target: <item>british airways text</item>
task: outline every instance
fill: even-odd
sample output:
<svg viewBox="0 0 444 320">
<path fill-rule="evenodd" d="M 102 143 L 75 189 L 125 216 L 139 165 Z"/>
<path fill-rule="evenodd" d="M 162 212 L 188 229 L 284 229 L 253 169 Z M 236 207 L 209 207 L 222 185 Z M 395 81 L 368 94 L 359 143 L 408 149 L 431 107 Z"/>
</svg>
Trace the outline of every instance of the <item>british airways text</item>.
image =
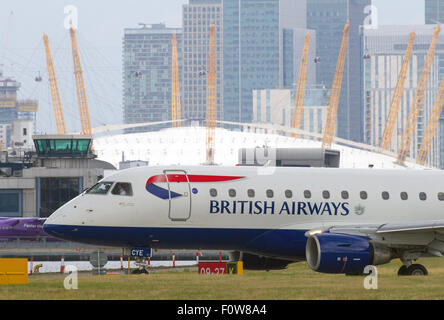
<svg viewBox="0 0 444 320">
<path fill-rule="evenodd" d="M 274 201 L 243 201 L 239 200 L 235 201 L 223 201 L 211 200 L 210 203 L 210 214 L 268 214 L 275 215 L 273 214 L 304 215 L 328 215 L 335 216 L 339 215 L 343 216 L 347 216 L 350 211 L 348 202 L 298 202 L 294 201 L 290 202 L 284 202 L 280 205 Z"/>
</svg>

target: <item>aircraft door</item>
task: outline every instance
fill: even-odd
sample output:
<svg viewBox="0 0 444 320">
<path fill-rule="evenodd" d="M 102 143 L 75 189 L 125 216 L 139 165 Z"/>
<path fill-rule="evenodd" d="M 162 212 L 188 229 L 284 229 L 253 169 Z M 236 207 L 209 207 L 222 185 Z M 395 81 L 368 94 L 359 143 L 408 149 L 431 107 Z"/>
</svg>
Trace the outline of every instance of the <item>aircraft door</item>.
<svg viewBox="0 0 444 320">
<path fill-rule="evenodd" d="M 169 198 L 169 218 L 173 221 L 185 221 L 190 218 L 191 210 L 191 190 L 188 177 L 185 171 L 181 170 L 165 170 L 164 173 L 166 177 L 166 181 L 168 182 Z"/>
</svg>

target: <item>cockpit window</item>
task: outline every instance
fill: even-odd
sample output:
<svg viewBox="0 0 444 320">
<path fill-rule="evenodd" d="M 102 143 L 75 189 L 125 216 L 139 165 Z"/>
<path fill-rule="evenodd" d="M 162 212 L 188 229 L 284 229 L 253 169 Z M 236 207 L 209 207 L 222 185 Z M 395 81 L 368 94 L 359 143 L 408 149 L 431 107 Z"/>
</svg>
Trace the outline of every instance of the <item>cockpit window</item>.
<svg viewBox="0 0 444 320">
<path fill-rule="evenodd" d="M 115 195 L 121 195 L 132 196 L 132 188 L 130 183 L 117 182 L 113 189 L 111 193 Z"/>
<path fill-rule="evenodd" d="M 114 182 L 100 182 L 98 183 L 86 191 L 86 194 L 99 194 L 103 195 L 107 194 L 113 183 Z"/>
</svg>

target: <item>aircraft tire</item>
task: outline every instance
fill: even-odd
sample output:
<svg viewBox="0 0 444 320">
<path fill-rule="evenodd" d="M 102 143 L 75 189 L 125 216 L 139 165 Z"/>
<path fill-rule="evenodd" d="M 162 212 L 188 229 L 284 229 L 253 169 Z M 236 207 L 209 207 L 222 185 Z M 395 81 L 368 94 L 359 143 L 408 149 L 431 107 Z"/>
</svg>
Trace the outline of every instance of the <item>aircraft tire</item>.
<svg viewBox="0 0 444 320">
<path fill-rule="evenodd" d="M 407 266 L 404 265 L 400 267 L 398 271 L 398 276 L 402 276 L 407 275 Z"/>
<path fill-rule="evenodd" d="M 407 269 L 407 275 L 411 275 L 418 276 L 416 275 L 423 276 L 428 275 L 428 273 L 427 269 L 423 266 L 419 264 L 411 264 Z"/>
</svg>

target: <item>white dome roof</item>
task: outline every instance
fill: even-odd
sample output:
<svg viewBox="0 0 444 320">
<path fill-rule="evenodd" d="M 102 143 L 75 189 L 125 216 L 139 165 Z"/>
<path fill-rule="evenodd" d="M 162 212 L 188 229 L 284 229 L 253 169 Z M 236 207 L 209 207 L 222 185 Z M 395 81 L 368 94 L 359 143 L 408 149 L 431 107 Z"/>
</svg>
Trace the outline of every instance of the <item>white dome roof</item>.
<svg viewBox="0 0 444 320">
<path fill-rule="evenodd" d="M 149 161 L 149 165 L 196 165 L 203 164 L 206 160 L 206 127 L 179 127 L 164 129 L 157 131 L 140 133 L 111 135 L 95 138 L 94 143 L 94 149 L 99 159 L 109 162 L 118 168 L 124 151 L 125 160 L 138 160 Z M 221 128 L 216 128 L 215 135 L 215 163 L 230 166 L 238 163 L 238 149 L 243 148 L 250 148 L 266 146 L 274 148 L 295 148 L 299 147 L 308 148 L 321 148 L 321 142 L 307 139 L 289 137 L 276 134 L 251 132 L 232 131 Z M 370 164 L 377 168 L 406 168 L 395 163 L 395 158 L 387 155 L 341 145 L 333 144 L 331 149 L 339 150 L 341 154 L 340 159 L 340 167 L 349 168 L 367 168 Z M 414 163 L 405 162 L 407 167 L 420 168 L 425 168 Z"/>
</svg>

